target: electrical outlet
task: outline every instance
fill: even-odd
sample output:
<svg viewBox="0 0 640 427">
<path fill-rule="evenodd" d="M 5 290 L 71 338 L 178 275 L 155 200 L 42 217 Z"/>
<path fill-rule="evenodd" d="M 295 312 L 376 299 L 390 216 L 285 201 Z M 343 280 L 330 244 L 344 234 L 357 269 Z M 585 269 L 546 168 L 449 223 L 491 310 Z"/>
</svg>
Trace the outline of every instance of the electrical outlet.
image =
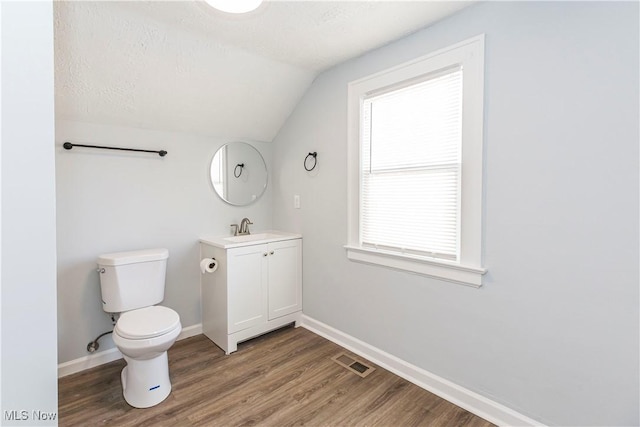
<svg viewBox="0 0 640 427">
<path fill-rule="evenodd" d="M 300 196 L 298 195 L 294 195 L 294 208 L 296 209 L 300 209 Z"/>
</svg>

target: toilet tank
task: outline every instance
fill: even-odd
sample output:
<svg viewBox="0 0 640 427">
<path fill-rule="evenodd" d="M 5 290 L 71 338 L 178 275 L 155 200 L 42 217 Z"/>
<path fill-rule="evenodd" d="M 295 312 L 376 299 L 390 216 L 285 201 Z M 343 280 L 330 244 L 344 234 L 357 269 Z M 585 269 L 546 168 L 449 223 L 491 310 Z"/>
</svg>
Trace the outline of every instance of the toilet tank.
<svg viewBox="0 0 640 427">
<path fill-rule="evenodd" d="M 117 313 L 159 304 L 164 298 L 166 266 L 168 257 L 168 250 L 163 248 L 153 249 L 105 254 L 98 256 L 99 275 L 100 279 L 103 310 L 110 313 Z"/>
</svg>

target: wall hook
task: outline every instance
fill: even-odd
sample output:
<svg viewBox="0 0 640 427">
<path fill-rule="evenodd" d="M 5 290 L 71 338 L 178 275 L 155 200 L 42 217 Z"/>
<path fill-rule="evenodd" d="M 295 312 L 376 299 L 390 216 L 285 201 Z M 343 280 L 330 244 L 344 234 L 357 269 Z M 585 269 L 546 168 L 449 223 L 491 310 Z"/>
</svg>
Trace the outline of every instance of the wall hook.
<svg viewBox="0 0 640 427">
<path fill-rule="evenodd" d="M 234 169 L 234 175 L 237 179 L 238 178 L 241 176 L 244 166 L 245 166 L 244 163 L 240 163 L 242 164 L 237 164 Z M 239 167 L 239 172 L 238 170 Z"/>
<path fill-rule="evenodd" d="M 304 167 L 306 171 L 311 171 L 316 168 L 317 162 L 317 152 L 310 152 L 305 158 L 304 163 Z M 309 167 L 307 167 L 308 161 L 311 157 L 313 160 L 313 166 Z"/>
</svg>

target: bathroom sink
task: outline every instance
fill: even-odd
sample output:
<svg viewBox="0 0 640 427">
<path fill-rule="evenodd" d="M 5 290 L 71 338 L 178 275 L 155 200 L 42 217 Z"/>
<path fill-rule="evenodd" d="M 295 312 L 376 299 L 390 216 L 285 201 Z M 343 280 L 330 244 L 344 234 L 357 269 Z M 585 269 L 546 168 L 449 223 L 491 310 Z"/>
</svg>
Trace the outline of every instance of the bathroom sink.
<svg viewBox="0 0 640 427">
<path fill-rule="evenodd" d="M 283 235 L 275 233 L 265 232 L 266 233 L 261 233 L 245 235 L 241 235 L 229 237 L 224 238 L 224 240 L 234 243 L 255 242 L 255 241 L 270 240 L 279 238 Z"/>
<path fill-rule="evenodd" d="M 269 243 L 278 241 L 295 239 L 303 237 L 300 234 L 273 230 L 258 232 L 247 235 L 229 236 L 204 237 L 200 238 L 200 242 L 204 243 L 225 249 L 246 246 Z"/>
</svg>

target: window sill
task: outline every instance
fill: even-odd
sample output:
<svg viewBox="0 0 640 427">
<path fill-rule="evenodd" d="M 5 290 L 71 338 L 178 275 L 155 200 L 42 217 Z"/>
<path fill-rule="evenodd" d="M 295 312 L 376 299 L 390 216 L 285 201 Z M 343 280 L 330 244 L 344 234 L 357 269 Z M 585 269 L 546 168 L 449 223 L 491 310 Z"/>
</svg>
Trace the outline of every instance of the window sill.
<svg viewBox="0 0 640 427">
<path fill-rule="evenodd" d="M 345 245 L 348 259 L 353 261 L 384 266 L 392 268 L 452 282 L 477 288 L 482 287 L 482 276 L 486 273 L 486 269 L 462 265 L 457 263 L 448 262 L 443 260 L 431 259 L 410 255 L 400 254 L 393 252 L 381 250 L 365 248 L 349 245 Z"/>
</svg>

